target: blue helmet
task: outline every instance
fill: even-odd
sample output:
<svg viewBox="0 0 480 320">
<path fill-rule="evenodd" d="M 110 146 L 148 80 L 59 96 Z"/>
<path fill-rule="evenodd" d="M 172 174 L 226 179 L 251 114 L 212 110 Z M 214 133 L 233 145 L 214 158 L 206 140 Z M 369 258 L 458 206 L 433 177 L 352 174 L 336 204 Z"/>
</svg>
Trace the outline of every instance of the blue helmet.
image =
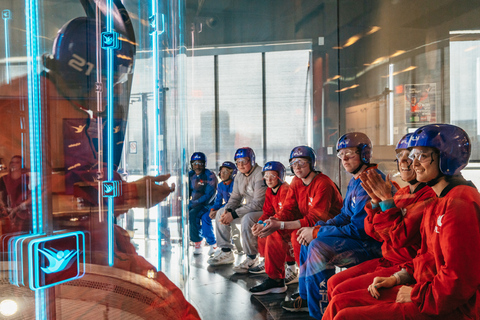
<svg viewBox="0 0 480 320">
<path fill-rule="evenodd" d="M 207 161 L 206 155 L 202 152 L 194 152 L 191 157 L 190 162 L 191 163 L 195 161 L 203 161 L 205 164 L 206 167 Z"/>
<path fill-rule="evenodd" d="M 316 165 L 316 154 L 314 150 L 311 147 L 307 146 L 297 146 L 291 151 L 289 159 L 289 163 L 295 158 L 305 158 L 309 160 L 310 162 L 310 169 L 313 171 Z M 292 173 L 294 172 L 292 167 L 291 169 Z"/>
<path fill-rule="evenodd" d="M 280 180 L 283 184 L 285 177 L 285 169 L 284 165 L 280 162 L 276 161 L 268 161 L 264 166 L 262 170 L 262 173 L 266 171 L 276 171 L 278 174 Z"/>
<path fill-rule="evenodd" d="M 413 134 L 408 144 L 409 149 L 416 147 L 428 147 L 435 148 L 439 153 L 439 170 L 445 175 L 457 175 L 468 163 L 471 152 L 471 144 L 468 134 L 462 129 L 454 125 L 446 124 L 432 124 L 418 128 Z"/>
<path fill-rule="evenodd" d="M 96 99 L 97 63 L 96 21 L 93 1 L 82 1 L 88 17 L 77 17 L 64 24 L 57 34 L 54 40 L 52 55 L 44 55 L 44 65 L 50 72 L 58 77 L 53 77 L 57 83 L 61 81 L 64 88 L 68 88 L 67 92 L 60 91 L 69 98 L 82 99 Z M 115 87 L 122 87 L 122 97 L 116 97 L 122 104 L 128 106 L 130 93 L 133 77 L 133 72 L 136 49 L 136 42 L 133 27 L 128 14 L 120 0 L 113 0 L 114 31 L 118 34 L 118 49 L 114 50 L 113 59 L 114 83 Z M 100 64 L 103 75 L 107 74 L 107 54 L 102 54 Z M 99 0 L 98 5 L 102 14 L 106 14 L 106 0 Z M 103 22 L 101 29 L 105 32 L 106 28 Z"/>
<path fill-rule="evenodd" d="M 358 132 L 353 132 L 342 135 L 339 139 L 337 143 L 337 147 L 336 148 L 337 152 L 342 149 L 354 147 L 357 148 L 360 153 L 360 158 L 363 163 L 369 164 L 372 156 L 372 145 L 371 141 L 364 133 Z"/>
<path fill-rule="evenodd" d="M 254 151 L 250 148 L 248 147 L 243 147 L 238 149 L 237 150 L 233 159 L 236 160 L 239 158 L 250 158 L 251 163 L 252 167 L 255 165 L 255 155 Z"/>
<path fill-rule="evenodd" d="M 219 168 L 220 171 L 222 168 L 223 167 L 227 167 L 225 168 L 231 169 L 233 170 L 231 176 L 232 180 L 234 178 L 237 173 L 237 169 L 236 165 L 232 162 L 228 161 L 224 161 Z"/>
<path fill-rule="evenodd" d="M 413 134 L 414 133 L 408 133 L 405 135 L 399 140 L 395 149 L 395 151 L 402 149 L 408 149 L 408 144 L 410 139 Z"/>
</svg>

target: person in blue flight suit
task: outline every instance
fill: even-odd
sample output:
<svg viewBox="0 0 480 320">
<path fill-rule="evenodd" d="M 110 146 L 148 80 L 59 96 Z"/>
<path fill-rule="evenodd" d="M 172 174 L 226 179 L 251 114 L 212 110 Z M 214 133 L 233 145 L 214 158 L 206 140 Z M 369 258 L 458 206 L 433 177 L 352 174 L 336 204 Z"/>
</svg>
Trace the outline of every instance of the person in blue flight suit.
<svg viewBox="0 0 480 320">
<path fill-rule="evenodd" d="M 217 187 L 217 195 L 214 203 L 210 210 L 209 216 L 213 221 L 215 218 L 218 210 L 225 206 L 229 199 L 233 189 L 234 181 L 237 171 L 236 165 L 230 161 L 225 161 L 219 168 L 219 175 L 221 180 Z M 240 239 L 240 231 L 234 223 L 232 226 L 232 238 L 236 247 L 238 252 L 242 252 L 243 250 Z M 213 255 L 218 246 L 210 246 L 209 255 Z"/>
<path fill-rule="evenodd" d="M 212 220 L 209 216 L 210 207 L 213 205 L 217 188 L 217 179 L 214 173 L 206 168 L 207 159 L 204 153 L 200 152 L 196 152 L 192 154 L 190 162 L 192 169 L 189 173 L 189 191 L 190 201 L 188 206 L 189 210 L 190 240 L 195 243 L 195 247 L 194 254 L 202 254 L 202 241 L 204 237 L 212 252 L 216 246 L 216 242 L 212 224 Z"/>
<path fill-rule="evenodd" d="M 329 278 L 335 274 L 335 266 L 344 267 L 352 266 L 374 258 L 381 257 L 381 243 L 368 236 L 364 229 L 364 220 L 367 214 L 364 208 L 366 203 L 370 198 L 361 185 L 360 174 L 367 170 L 376 170 L 384 179 L 384 174 L 377 169 L 377 165 L 370 162 L 372 155 L 372 144 L 370 140 L 365 134 L 358 132 L 344 134 L 337 142 L 337 156 L 342 162 L 344 169 L 353 176 L 349 183 L 340 214 L 325 222 L 320 220 L 314 227 L 304 227 L 297 232 L 299 241 L 302 245 L 300 255 L 299 295 L 295 300 L 285 301 L 281 307 L 289 311 L 309 311 L 310 315 L 317 319 L 321 319 L 328 304 L 327 291 L 327 283 Z"/>
</svg>

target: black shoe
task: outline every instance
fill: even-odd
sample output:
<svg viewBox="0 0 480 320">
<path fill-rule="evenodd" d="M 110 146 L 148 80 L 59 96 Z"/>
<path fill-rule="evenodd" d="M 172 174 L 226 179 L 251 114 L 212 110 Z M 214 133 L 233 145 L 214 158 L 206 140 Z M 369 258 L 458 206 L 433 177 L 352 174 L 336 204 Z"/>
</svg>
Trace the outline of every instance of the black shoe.
<svg viewBox="0 0 480 320">
<path fill-rule="evenodd" d="M 254 295 L 264 295 L 270 293 L 282 293 L 286 291 L 287 290 L 287 286 L 285 284 L 284 279 L 280 279 L 282 280 L 277 282 L 275 279 L 267 278 L 264 282 L 257 286 L 250 288 L 250 292 Z"/>
<path fill-rule="evenodd" d="M 281 307 L 286 310 L 292 312 L 308 312 L 308 307 L 307 300 L 303 300 L 299 295 L 295 300 L 285 301 L 281 302 Z"/>
<path fill-rule="evenodd" d="M 292 300 L 294 300 L 298 298 L 299 296 L 300 298 L 300 293 L 298 292 L 294 293 L 290 296 L 291 301 Z"/>
</svg>

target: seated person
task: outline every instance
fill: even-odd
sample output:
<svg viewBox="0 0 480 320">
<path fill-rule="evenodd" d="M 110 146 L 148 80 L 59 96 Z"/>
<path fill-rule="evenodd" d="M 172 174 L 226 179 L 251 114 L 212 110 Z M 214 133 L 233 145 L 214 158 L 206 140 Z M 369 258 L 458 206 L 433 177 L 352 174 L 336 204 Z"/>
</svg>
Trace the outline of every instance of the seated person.
<svg viewBox="0 0 480 320">
<path fill-rule="evenodd" d="M 342 198 L 339 189 L 332 180 L 321 172 L 315 170 L 316 156 L 312 148 L 305 146 L 297 146 L 291 152 L 289 162 L 292 171 L 295 175 L 281 208 L 274 216 L 266 220 L 266 225 L 256 232 L 262 238 L 267 238 L 265 253 L 266 272 L 269 277 L 261 284 L 250 289 L 251 294 L 264 294 L 274 292 L 284 292 L 287 288 L 285 284 L 286 274 L 284 264 L 287 259 L 291 242 L 294 252 L 295 260 L 299 261 L 300 248 L 295 231 L 304 226 L 312 226 L 318 221 L 326 221 L 340 213 L 342 202 Z"/>
<path fill-rule="evenodd" d="M 478 305 L 480 282 L 480 260 L 478 256 L 478 245 L 480 241 L 480 194 L 472 183 L 465 180 L 460 171 L 467 165 L 471 152 L 471 142 L 466 132 L 457 126 L 446 124 L 431 124 L 417 129 L 409 141 L 408 146 L 417 180 L 430 186 L 438 196 L 427 200 L 415 208 L 423 211 L 423 219 L 421 227 L 421 247 L 413 261 L 403 265 L 401 269 L 389 277 L 376 277 L 368 288 L 335 295 L 331 303 L 332 318 L 337 319 L 440 319 L 445 320 L 478 319 L 480 315 Z"/>
<path fill-rule="evenodd" d="M 219 209 L 224 207 L 228 201 L 233 190 L 234 182 L 235 177 L 237 173 L 237 169 L 234 163 L 229 161 L 224 161 L 219 169 L 219 174 L 221 181 L 217 186 L 217 193 L 214 204 L 211 207 L 209 215 L 210 219 L 214 220 Z M 242 251 L 240 241 L 240 232 L 235 224 L 231 225 L 235 246 Z M 209 255 L 213 255 L 218 246 L 212 246 L 209 251 Z"/>
<path fill-rule="evenodd" d="M 352 267 L 333 276 L 328 283 L 328 296 L 329 302 L 337 294 L 369 287 L 375 276 L 388 276 L 398 270 L 398 266 L 413 259 L 421 244 L 420 226 L 422 219 L 421 210 L 415 210 L 414 206 L 421 203 L 425 200 L 435 196 L 434 191 L 424 183 L 417 181 L 407 147 L 411 133 L 404 136 L 398 143 L 395 150 L 397 160 L 397 166 L 401 179 L 409 184 L 398 191 L 392 199 L 391 194 L 391 184 L 388 174 L 385 182 L 375 171 L 370 170 L 361 174 L 362 186 L 372 199 L 366 206 L 367 216 L 364 222 L 366 233 L 378 241 L 382 242 L 382 258 L 373 259 Z M 322 319 L 328 319 L 329 307 Z"/>
<path fill-rule="evenodd" d="M 328 221 L 319 221 L 315 227 L 302 228 L 298 232 L 298 240 L 302 244 L 300 258 L 299 296 L 295 300 L 283 302 L 283 308 L 290 311 L 309 311 L 310 315 L 317 319 L 321 319 L 328 303 L 327 292 L 327 283 L 330 277 L 335 274 L 335 266 L 344 267 L 349 267 L 371 259 L 381 257 L 381 244 L 367 235 L 364 229 L 364 220 L 366 216 L 365 203 L 371 199 L 360 184 L 359 175 L 366 170 L 375 170 L 384 177 L 375 164 L 370 163 L 372 152 L 372 145 L 370 140 L 365 134 L 358 132 L 344 134 L 337 142 L 337 155 L 346 171 L 352 175 L 343 204 L 341 213 Z"/>
<path fill-rule="evenodd" d="M 3 213 L 1 233 L 20 232 L 28 232 L 31 227 L 31 194 L 29 188 L 29 177 L 23 170 L 23 165 L 22 156 L 16 155 L 11 158 L 8 170 L 8 174 L 1 177 L 0 182 L 0 199 L 2 202 L 2 209 Z"/>
<path fill-rule="evenodd" d="M 214 251 L 216 246 L 216 242 L 211 218 L 209 216 L 209 209 L 214 202 L 217 186 L 217 179 L 214 173 L 206 168 L 206 157 L 204 153 L 200 152 L 196 152 L 192 154 L 190 162 L 192 169 L 189 173 L 189 217 L 190 240 L 195 243 L 195 247 L 194 254 L 202 254 L 202 241 L 204 237 L 207 243 L 210 247 L 210 251 Z"/>
<path fill-rule="evenodd" d="M 232 251 L 233 247 L 232 241 L 231 224 L 236 223 L 241 223 L 242 243 L 243 247 L 247 256 L 243 262 L 233 268 L 234 272 L 244 272 L 258 263 L 258 256 L 257 237 L 253 236 L 251 228 L 258 220 L 262 213 L 262 208 L 264 203 L 266 187 L 264 184 L 262 174 L 262 168 L 256 164 L 254 151 L 248 147 L 244 147 L 237 150 L 234 157 L 239 172 L 235 178 L 235 182 L 231 196 L 226 205 L 222 208 L 218 210 L 216 217 L 216 234 L 218 247 L 222 250 L 217 250 L 213 257 L 208 260 L 208 263 L 213 266 L 233 263 L 235 259 Z"/>
</svg>

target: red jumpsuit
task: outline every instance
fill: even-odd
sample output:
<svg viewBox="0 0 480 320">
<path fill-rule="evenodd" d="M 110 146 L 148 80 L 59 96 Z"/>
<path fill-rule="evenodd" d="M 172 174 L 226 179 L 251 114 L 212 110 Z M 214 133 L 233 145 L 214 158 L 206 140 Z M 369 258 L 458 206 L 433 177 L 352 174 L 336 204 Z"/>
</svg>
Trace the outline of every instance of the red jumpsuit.
<svg viewBox="0 0 480 320">
<path fill-rule="evenodd" d="M 473 319 L 479 319 L 480 315 L 478 311 L 480 302 L 476 301 L 479 295 L 480 277 L 480 258 L 478 251 L 480 240 L 480 195 L 474 187 L 462 184 L 451 189 L 447 186 L 440 197 L 427 200 L 422 205 L 424 209 L 424 217 L 421 228 L 422 241 L 421 248 L 413 261 L 403 265 L 416 280 L 411 293 L 411 303 L 396 303 L 395 298 L 400 286 L 396 286 L 390 289 L 380 289 L 381 296 L 377 301 L 364 289 L 336 295 L 330 304 L 334 319 L 440 319 L 444 320 Z"/>
<path fill-rule="evenodd" d="M 383 258 L 374 259 L 349 268 L 335 275 L 329 279 L 328 288 L 328 294 L 329 302 L 337 294 L 360 289 L 365 289 L 372 283 L 374 278 L 378 276 L 386 277 L 391 275 L 400 269 L 399 265 L 412 260 L 416 255 L 421 243 L 420 228 L 423 211 L 413 209 L 415 205 L 425 200 L 436 196 L 435 192 L 429 187 L 424 184 L 420 184 L 413 193 L 410 193 L 410 187 L 407 186 L 399 190 L 393 197 L 395 206 L 382 212 L 380 206 L 373 209 L 369 201 L 365 207 L 367 214 L 364 223 L 366 233 L 377 241 L 383 242 L 382 247 L 382 252 Z"/>
<path fill-rule="evenodd" d="M 290 221 L 299 220 L 302 227 L 310 227 L 320 220 L 326 221 L 339 214 L 343 203 L 341 195 L 337 187 L 330 178 L 319 172 L 309 185 L 305 186 L 300 178 L 294 177 L 291 184 L 281 209 L 275 216 L 279 221 Z M 284 264 L 286 260 L 286 256 L 290 249 L 288 242 L 292 243 L 295 259 L 299 266 L 300 245 L 297 240 L 296 230 L 279 230 L 267 237 L 267 241 L 265 249 L 265 269 L 268 276 L 274 279 L 285 279 L 285 271 Z"/>
<path fill-rule="evenodd" d="M 266 189 L 265 200 L 263 207 L 263 213 L 259 220 L 260 221 L 265 221 L 271 217 L 277 218 L 276 213 L 280 212 L 290 187 L 288 183 L 284 182 L 279 188 L 276 193 L 273 193 L 271 188 Z M 277 246 L 281 251 L 284 247 L 286 255 L 284 261 L 294 261 L 294 257 L 292 243 L 293 243 L 290 239 L 291 233 L 295 230 L 279 230 L 265 238 L 258 238 L 258 249 L 261 256 L 265 257 L 265 249 L 268 241 L 282 242 L 283 246 Z M 281 253 L 277 253 L 277 255 L 281 255 Z M 271 249 L 269 254 L 272 254 Z M 273 238 L 275 240 L 268 240 Z"/>
</svg>

